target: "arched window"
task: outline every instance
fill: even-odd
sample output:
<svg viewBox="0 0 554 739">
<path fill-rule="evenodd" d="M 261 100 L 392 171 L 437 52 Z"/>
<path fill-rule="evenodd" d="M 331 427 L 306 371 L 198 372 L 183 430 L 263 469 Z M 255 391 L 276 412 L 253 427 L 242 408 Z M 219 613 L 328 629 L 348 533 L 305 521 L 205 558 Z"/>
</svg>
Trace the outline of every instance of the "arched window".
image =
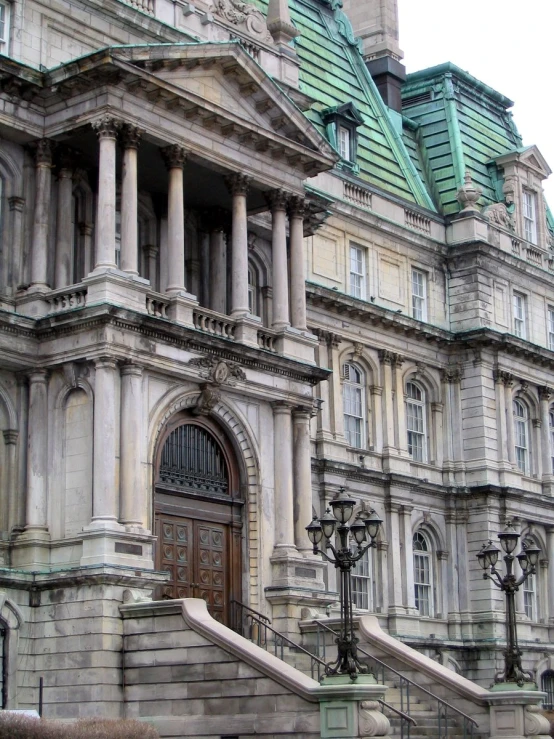
<svg viewBox="0 0 554 739">
<path fill-rule="evenodd" d="M 529 474 L 529 458 L 530 454 L 529 445 L 529 419 L 527 407 L 522 401 L 516 399 L 513 403 L 515 451 L 516 462 L 518 467 L 523 474 Z"/>
<path fill-rule="evenodd" d="M 551 467 L 551 473 L 554 474 L 554 412 L 550 410 L 549 417 L 549 421 L 550 443 Z"/>
<path fill-rule="evenodd" d="M 416 532 L 413 538 L 414 574 L 414 582 L 415 604 L 421 616 L 431 616 L 433 610 L 432 595 L 432 570 L 431 547 L 427 539 L 422 532 Z"/>
<path fill-rule="evenodd" d="M 345 435 L 347 442 L 351 447 L 362 448 L 365 446 L 365 433 L 366 419 L 365 396 L 365 376 L 363 372 L 357 365 L 350 363 L 343 364 L 343 375 L 344 379 L 343 392 L 344 420 Z"/>
<path fill-rule="evenodd" d="M 374 598 L 374 567 L 372 554 L 374 550 L 371 547 L 356 563 L 352 571 L 352 602 L 355 608 L 365 610 L 373 610 Z M 352 550 L 353 555 L 357 553 L 357 546 L 353 545 Z"/>
<path fill-rule="evenodd" d="M 426 422 L 426 412 L 425 393 L 419 385 L 413 382 L 408 382 L 406 386 L 406 415 L 407 433 L 408 451 L 413 460 L 419 462 L 423 462 L 427 461 L 427 446 L 426 439 L 427 435 Z"/>
<path fill-rule="evenodd" d="M 547 694 L 542 704 L 544 709 L 550 710 L 554 710 L 554 670 L 549 669 L 541 674 L 541 691 Z"/>
</svg>

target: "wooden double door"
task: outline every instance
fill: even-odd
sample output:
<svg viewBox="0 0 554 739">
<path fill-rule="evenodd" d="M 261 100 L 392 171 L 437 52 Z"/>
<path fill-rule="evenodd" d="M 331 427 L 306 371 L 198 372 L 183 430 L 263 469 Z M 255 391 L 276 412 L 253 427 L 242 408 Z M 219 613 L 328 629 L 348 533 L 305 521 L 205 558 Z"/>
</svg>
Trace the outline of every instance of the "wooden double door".
<svg viewBox="0 0 554 739">
<path fill-rule="evenodd" d="M 224 624 L 227 620 L 228 603 L 230 599 L 230 578 L 229 565 L 230 525 L 216 523 L 173 515 L 159 514 L 157 518 L 158 556 L 158 569 L 170 574 L 170 580 L 162 587 L 162 598 L 182 598 L 195 597 L 204 599 L 212 616 Z"/>
</svg>

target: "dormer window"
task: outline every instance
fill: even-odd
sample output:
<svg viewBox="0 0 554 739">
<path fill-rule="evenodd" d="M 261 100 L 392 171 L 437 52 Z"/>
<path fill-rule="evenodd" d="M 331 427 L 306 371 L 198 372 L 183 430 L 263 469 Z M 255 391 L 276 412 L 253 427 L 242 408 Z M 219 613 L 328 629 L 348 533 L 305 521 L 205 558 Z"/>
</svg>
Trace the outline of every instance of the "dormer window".
<svg viewBox="0 0 554 739">
<path fill-rule="evenodd" d="M 326 126 L 327 136 L 330 142 L 337 151 L 342 160 L 336 165 L 340 168 L 346 168 L 356 173 L 359 168 L 357 164 L 357 151 L 358 141 L 357 128 L 364 122 L 354 103 L 350 102 L 342 105 L 325 109 L 321 114 L 323 120 Z"/>
<path fill-rule="evenodd" d="M 522 201 L 523 205 L 524 235 L 526 240 L 535 245 L 538 243 L 537 230 L 537 197 L 535 193 L 527 190 L 523 190 L 523 197 Z"/>
</svg>

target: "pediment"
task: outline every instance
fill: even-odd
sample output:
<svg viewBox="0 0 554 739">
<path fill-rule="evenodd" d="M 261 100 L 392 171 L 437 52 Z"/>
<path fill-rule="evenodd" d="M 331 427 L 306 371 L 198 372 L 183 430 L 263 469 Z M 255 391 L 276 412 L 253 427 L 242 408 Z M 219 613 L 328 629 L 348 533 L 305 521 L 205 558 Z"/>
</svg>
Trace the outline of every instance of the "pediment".
<svg viewBox="0 0 554 739">
<path fill-rule="evenodd" d="M 545 179 L 553 172 L 537 146 L 533 145 L 528 147 L 517 149 L 502 155 L 495 160 L 498 165 L 503 166 L 512 162 L 517 162 L 525 167 L 532 169 L 541 181 Z"/>
</svg>

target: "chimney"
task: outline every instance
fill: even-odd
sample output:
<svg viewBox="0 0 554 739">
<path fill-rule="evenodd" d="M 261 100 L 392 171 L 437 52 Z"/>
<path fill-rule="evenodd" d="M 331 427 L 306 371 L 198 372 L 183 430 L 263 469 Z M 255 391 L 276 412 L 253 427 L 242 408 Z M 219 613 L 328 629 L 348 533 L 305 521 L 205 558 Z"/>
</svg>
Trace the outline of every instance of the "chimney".
<svg viewBox="0 0 554 739">
<path fill-rule="evenodd" d="M 405 67 L 401 62 L 404 53 L 399 49 L 398 14 L 397 0 L 343 0 L 343 8 L 353 26 L 354 34 L 362 39 L 364 61 L 385 103 L 396 112 L 401 113 L 401 87 L 406 77 Z"/>
</svg>

